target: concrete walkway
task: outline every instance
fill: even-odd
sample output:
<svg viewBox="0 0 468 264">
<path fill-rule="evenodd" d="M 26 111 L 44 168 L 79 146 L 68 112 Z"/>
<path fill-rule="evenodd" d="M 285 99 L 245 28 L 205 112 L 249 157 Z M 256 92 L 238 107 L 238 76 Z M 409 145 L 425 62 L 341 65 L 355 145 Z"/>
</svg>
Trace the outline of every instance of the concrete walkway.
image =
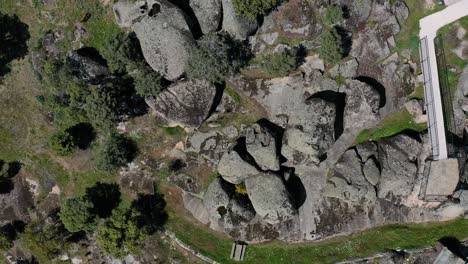
<svg viewBox="0 0 468 264">
<path fill-rule="evenodd" d="M 468 0 L 463 0 L 447 7 L 441 11 L 420 19 L 420 29 L 419 37 L 421 40 L 420 50 L 424 81 L 425 98 L 429 123 L 429 131 L 431 135 L 431 141 L 433 149 L 433 160 L 445 159 L 448 157 L 444 123 L 444 118 L 440 88 L 435 47 L 434 41 L 438 30 L 444 26 L 453 22 L 463 17 L 468 15 Z"/>
</svg>

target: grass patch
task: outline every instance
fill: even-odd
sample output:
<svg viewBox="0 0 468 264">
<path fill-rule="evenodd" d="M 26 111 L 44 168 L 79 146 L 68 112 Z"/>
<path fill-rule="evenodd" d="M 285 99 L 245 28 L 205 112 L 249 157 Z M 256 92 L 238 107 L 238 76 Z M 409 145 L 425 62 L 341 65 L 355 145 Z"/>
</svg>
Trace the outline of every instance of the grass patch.
<svg viewBox="0 0 468 264">
<path fill-rule="evenodd" d="M 178 126 L 174 127 L 163 127 L 163 130 L 168 136 L 182 138 L 186 136 L 186 132 L 185 131 L 182 127 Z"/>
<path fill-rule="evenodd" d="M 242 102 L 241 95 L 240 97 L 239 93 L 232 88 L 230 87 L 226 87 L 224 91 L 224 92 L 232 98 L 237 105 L 240 105 Z"/>
<path fill-rule="evenodd" d="M 418 34 L 420 29 L 419 24 L 420 19 L 426 16 L 444 9 L 446 6 L 437 6 L 432 9 L 424 9 L 424 1 L 405 1 L 405 2 L 409 9 L 409 16 L 407 20 L 403 22 L 401 26 L 401 30 L 396 36 L 396 48 L 400 53 L 407 48 L 411 49 L 412 53 L 412 58 L 414 62 L 419 62 L 419 39 Z"/>
<path fill-rule="evenodd" d="M 427 129 L 427 123 L 415 123 L 412 115 L 405 109 L 404 109 L 397 112 L 390 114 L 383 119 L 380 124 L 373 128 L 364 130 L 356 137 L 355 144 L 357 144 L 372 140 L 378 140 L 382 138 L 389 137 L 397 134 L 405 130 L 409 130 L 420 131 Z"/>
<path fill-rule="evenodd" d="M 416 99 L 423 100 L 424 98 L 424 88 L 422 84 L 421 84 L 417 86 L 413 92 L 409 97 L 410 101 L 412 99 Z"/>
</svg>

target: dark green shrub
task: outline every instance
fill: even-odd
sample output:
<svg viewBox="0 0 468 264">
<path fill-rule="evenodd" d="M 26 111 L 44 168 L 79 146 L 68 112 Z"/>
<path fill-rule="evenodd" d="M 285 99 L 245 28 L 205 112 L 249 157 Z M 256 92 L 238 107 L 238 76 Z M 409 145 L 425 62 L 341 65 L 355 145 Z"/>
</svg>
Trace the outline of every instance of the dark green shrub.
<svg viewBox="0 0 468 264">
<path fill-rule="evenodd" d="M 117 37 L 112 39 L 102 52 L 103 56 L 107 61 L 108 66 L 114 73 L 119 74 L 123 74 L 129 71 L 128 67 L 135 67 L 135 64 L 143 61 L 144 59 L 142 54 L 140 45 L 138 40 L 134 33 L 121 33 L 117 35 Z"/>
<path fill-rule="evenodd" d="M 119 118 L 119 105 L 117 89 L 112 85 L 103 85 L 105 86 L 94 87 L 89 94 L 86 99 L 85 109 L 87 116 L 93 125 L 94 126 L 103 130 L 108 130 L 112 129 Z"/>
<path fill-rule="evenodd" d="M 251 20 L 255 20 L 259 16 L 263 15 L 269 10 L 275 7 L 280 4 L 282 0 L 233 0 L 232 2 L 235 9 L 238 14 L 243 16 Z"/>
<path fill-rule="evenodd" d="M 75 140 L 71 134 L 68 130 L 60 130 L 52 135 L 49 139 L 48 141 L 48 145 L 50 149 L 59 155 L 62 156 L 70 155 L 77 147 L 75 143 Z"/>
<path fill-rule="evenodd" d="M 4 253 L 3 252 L 8 250 L 13 247 L 13 243 L 5 232 L 0 232 L 0 253 Z"/>
<path fill-rule="evenodd" d="M 268 57 L 262 62 L 262 67 L 268 74 L 276 76 L 284 76 L 293 70 L 297 68 L 298 57 L 297 52 L 293 51 L 292 49 L 281 54 L 275 54 Z"/>
<path fill-rule="evenodd" d="M 96 215 L 92 214 L 93 204 L 85 197 L 74 198 L 68 199 L 63 203 L 60 212 L 60 219 L 64 225 L 67 230 L 71 232 L 88 231 L 93 231 L 96 227 Z"/>
<path fill-rule="evenodd" d="M 342 59 L 343 55 L 341 36 L 340 36 L 335 28 L 331 28 L 323 31 L 321 38 L 321 45 L 319 51 L 319 57 L 329 64 L 336 64 Z"/>
<path fill-rule="evenodd" d="M 327 7 L 325 11 L 325 16 L 324 14 L 323 22 L 328 26 L 333 26 L 341 24 L 343 21 L 343 12 L 341 7 L 340 6 L 332 5 L 328 7 Z"/>
<path fill-rule="evenodd" d="M 111 132 L 107 139 L 103 143 L 98 150 L 97 155 L 97 164 L 100 169 L 105 170 L 113 170 L 130 162 L 133 160 L 137 153 L 137 148 L 135 143 L 131 140 L 121 135 L 114 132 Z"/>
<path fill-rule="evenodd" d="M 137 94 L 143 97 L 151 96 L 155 96 L 159 95 L 159 94 L 162 89 L 162 78 L 159 73 L 155 72 L 150 68 L 144 67 L 139 69 L 136 74 L 133 75 L 135 90 Z"/>
<path fill-rule="evenodd" d="M 21 240 L 22 249 L 29 253 L 38 259 L 39 263 L 52 263 L 52 260 L 56 258 L 70 247 L 70 243 L 68 241 L 68 235 L 62 225 L 48 224 L 38 222 L 34 222 L 26 226 L 24 233 Z"/>
<path fill-rule="evenodd" d="M 96 240 L 101 251 L 106 254 L 109 254 L 117 258 L 123 258 L 129 254 L 139 254 L 148 235 L 146 231 L 138 226 L 138 221 L 141 215 L 134 209 L 128 209 L 119 207 L 113 211 L 111 217 L 105 221 L 105 223 L 99 227 L 98 234 Z"/>
<path fill-rule="evenodd" d="M 250 53 L 247 48 L 243 44 L 236 41 L 227 34 L 207 34 L 198 41 L 198 47 L 193 49 L 186 65 L 186 70 L 188 77 L 195 79 L 204 79 L 214 83 L 220 83 L 224 81 L 226 77 L 238 72 L 241 67 L 245 65 L 250 57 Z"/>
</svg>

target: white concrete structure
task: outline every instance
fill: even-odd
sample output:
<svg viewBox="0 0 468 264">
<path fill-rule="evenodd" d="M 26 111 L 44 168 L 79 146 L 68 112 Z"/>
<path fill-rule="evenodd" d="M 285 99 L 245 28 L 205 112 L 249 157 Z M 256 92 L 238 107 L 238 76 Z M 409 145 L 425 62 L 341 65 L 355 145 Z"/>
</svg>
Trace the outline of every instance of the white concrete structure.
<svg viewBox="0 0 468 264">
<path fill-rule="evenodd" d="M 448 157 L 447 145 L 444 124 L 444 116 L 439 81 L 435 46 L 434 41 L 438 30 L 442 27 L 468 15 L 468 0 L 462 0 L 447 7 L 443 10 L 423 18 L 420 21 L 420 30 L 419 37 L 421 41 L 420 49 L 421 61 L 423 71 L 426 109 L 428 116 L 429 134 L 430 132 L 434 160 L 445 159 Z"/>
</svg>

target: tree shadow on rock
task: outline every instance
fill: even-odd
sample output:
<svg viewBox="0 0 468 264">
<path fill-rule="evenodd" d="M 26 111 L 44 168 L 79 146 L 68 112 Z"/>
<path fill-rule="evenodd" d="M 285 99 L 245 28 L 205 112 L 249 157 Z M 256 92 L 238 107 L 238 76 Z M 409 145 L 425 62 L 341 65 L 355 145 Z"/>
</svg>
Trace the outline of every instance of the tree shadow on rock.
<svg viewBox="0 0 468 264">
<path fill-rule="evenodd" d="M 100 182 L 92 187 L 86 189 L 86 195 L 93 204 L 94 206 L 92 212 L 102 218 L 106 218 L 110 216 L 112 212 L 112 210 L 118 206 L 121 200 L 121 193 L 118 185 L 116 184 L 100 183 Z"/>
<path fill-rule="evenodd" d="M 16 15 L 12 15 L 12 16 L 0 13 L 0 77 L 11 71 L 8 65 L 11 61 L 16 59 L 24 57 L 28 53 L 28 49 L 27 42 L 30 37 L 28 29 L 28 25 L 22 22 Z"/>
<path fill-rule="evenodd" d="M 166 203 L 162 194 L 157 193 L 155 194 L 139 194 L 137 199 L 132 203 L 132 207 L 141 213 L 140 227 L 147 227 L 150 233 L 152 234 L 166 223 L 168 216 L 165 210 Z"/>
<path fill-rule="evenodd" d="M 348 31 L 341 27 L 337 26 L 335 28 L 340 36 L 342 45 L 341 46 L 342 50 L 342 54 L 343 58 L 348 56 L 350 54 L 352 47 L 352 36 L 351 32 Z"/>
</svg>

